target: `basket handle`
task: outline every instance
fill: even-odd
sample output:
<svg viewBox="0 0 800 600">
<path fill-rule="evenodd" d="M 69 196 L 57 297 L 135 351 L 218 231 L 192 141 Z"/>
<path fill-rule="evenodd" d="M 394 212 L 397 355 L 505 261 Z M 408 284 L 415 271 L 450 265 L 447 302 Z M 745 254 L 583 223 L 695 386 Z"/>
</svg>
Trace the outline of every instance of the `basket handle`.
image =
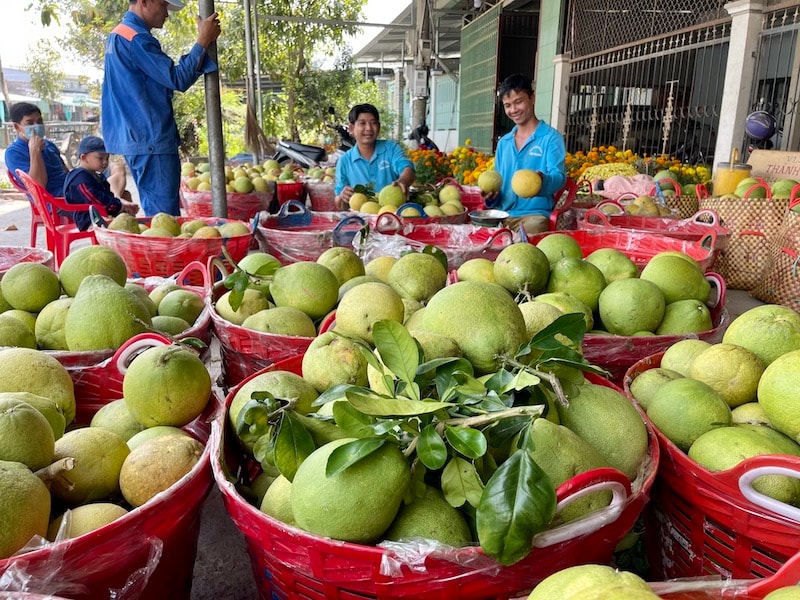
<svg viewBox="0 0 800 600">
<path fill-rule="evenodd" d="M 455 185 L 462 193 L 464 190 L 463 186 L 453 177 L 446 177 L 441 179 L 439 183 L 438 188 L 440 189 L 446 185 L 449 184 Z"/>
<path fill-rule="evenodd" d="M 595 209 L 602 211 L 602 207 L 609 206 L 613 206 L 619 209 L 619 214 L 625 213 L 623 205 L 619 201 L 615 200 L 606 200 L 596 204 Z"/>
<path fill-rule="evenodd" d="M 596 208 L 591 208 L 586 211 L 584 216 L 584 220 L 586 223 L 608 227 L 612 227 L 612 225 L 608 218 L 608 216 L 600 210 Z"/>
<path fill-rule="evenodd" d="M 705 184 L 701 183 L 700 184 L 696 184 L 695 188 L 696 192 L 695 192 L 698 199 L 708 199 L 709 195 L 708 189 Z"/>
<path fill-rule="evenodd" d="M 650 191 L 650 196 L 654 196 L 662 189 L 661 182 L 664 182 L 672 185 L 676 195 L 679 196 L 681 195 L 681 187 L 679 183 L 675 180 L 671 178 L 665 177 L 655 182 L 653 187 Z"/>
<path fill-rule="evenodd" d="M 492 247 L 498 240 L 503 241 L 507 244 L 513 243 L 513 232 L 507 226 L 494 231 L 489 238 L 480 249 L 482 251 Z"/>
<path fill-rule="evenodd" d="M 160 345 L 170 345 L 172 342 L 167 338 L 160 334 L 150 332 L 146 332 L 135 336 L 129 339 L 116 351 L 111 360 L 111 364 L 115 365 L 118 370 L 121 374 L 125 374 L 134 357 L 140 350 Z"/>
<path fill-rule="evenodd" d="M 318 335 L 322 335 L 322 334 L 332 330 L 336 323 L 336 310 L 333 310 L 327 314 L 321 321 L 318 328 Z"/>
<path fill-rule="evenodd" d="M 375 230 L 379 233 L 386 234 L 399 233 L 403 227 L 403 223 L 400 217 L 394 213 L 389 212 L 385 212 L 378 215 L 375 222 Z"/>
<path fill-rule="evenodd" d="M 718 306 L 724 306 L 727 290 L 727 285 L 722 276 L 714 272 L 707 272 L 705 275 L 705 279 L 710 283 L 712 290 L 716 288 L 716 297 L 713 303 L 709 304 L 709 308 L 714 308 Z"/>
<path fill-rule="evenodd" d="M 210 294 L 211 290 L 211 284 L 209 272 L 206 266 L 201 262 L 196 260 L 190 262 L 175 276 L 175 280 L 181 285 L 185 285 L 190 273 L 195 272 L 200 272 L 202 279 L 202 284 L 203 290 L 206 295 Z"/>
<path fill-rule="evenodd" d="M 306 207 L 300 202 L 296 200 L 289 200 L 281 205 L 277 214 L 278 217 L 286 217 L 292 215 L 301 215 L 306 213 L 307 211 Z"/>
<path fill-rule="evenodd" d="M 716 232 L 712 229 L 701 238 L 697 243 L 698 246 L 709 253 L 709 256 L 715 250 L 717 243 L 717 236 Z"/>
<path fill-rule="evenodd" d="M 594 192 L 591 180 L 585 178 L 581 178 L 575 183 L 579 191 L 584 185 L 588 187 L 588 191 L 589 195 L 594 195 Z"/>
<path fill-rule="evenodd" d="M 365 220 L 356 215 L 351 215 L 341 219 L 339 223 L 332 229 L 332 236 L 335 241 L 336 245 L 349 245 L 348 237 L 343 229 L 349 225 L 356 224 L 359 228 L 363 228 L 365 225 Z M 355 232 L 351 231 L 350 233 L 354 236 Z"/>
<path fill-rule="evenodd" d="M 406 218 L 418 218 L 427 219 L 428 217 L 424 211 L 423 206 L 417 203 L 411 202 L 406 202 L 397 208 L 396 215 L 400 215 L 401 212 L 407 208 L 412 208 L 416 209 L 420 213 L 420 217 L 403 217 Z"/>
<path fill-rule="evenodd" d="M 534 537 L 534 547 L 543 548 L 591 533 L 612 522 L 616 521 L 622 512 L 631 494 L 630 480 L 621 472 L 608 466 L 581 473 L 562 484 L 556 491 L 558 500 L 557 511 L 562 509 L 569 504 L 593 492 L 608 490 L 612 491 L 612 499 L 610 504 L 579 519 L 549 530 L 541 532 Z"/>
<path fill-rule="evenodd" d="M 754 190 L 761 189 L 765 190 L 766 195 L 766 199 L 772 199 L 772 193 L 770 187 L 763 179 L 759 179 L 758 183 L 754 184 L 749 188 L 747 190 L 742 197 L 745 198 L 750 198 L 750 195 Z"/>
<path fill-rule="evenodd" d="M 689 220 L 690 223 L 711 227 L 719 225 L 719 217 L 717 213 L 710 209 L 703 209 L 695 213 Z M 705 217 L 709 218 L 711 222 L 701 220 Z"/>
<path fill-rule="evenodd" d="M 616 203 L 621 205 L 621 201 L 631 199 L 629 200 L 634 200 L 639 196 L 632 192 L 624 192 L 618 196 L 614 199 Z"/>
</svg>

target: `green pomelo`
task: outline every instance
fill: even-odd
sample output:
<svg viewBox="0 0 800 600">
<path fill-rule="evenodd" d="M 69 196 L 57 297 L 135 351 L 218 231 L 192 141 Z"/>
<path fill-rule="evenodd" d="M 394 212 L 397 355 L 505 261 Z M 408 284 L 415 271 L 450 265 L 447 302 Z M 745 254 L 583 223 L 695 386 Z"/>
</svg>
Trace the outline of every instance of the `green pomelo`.
<svg viewBox="0 0 800 600">
<path fill-rule="evenodd" d="M 238 266 L 257 280 L 251 282 L 250 286 L 262 291 L 268 299 L 272 299 L 269 290 L 271 279 L 260 279 L 270 277 L 281 265 L 278 259 L 267 253 L 263 252 L 252 252 L 239 261 Z"/>
<path fill-rule="evenodd" d="M 401 541 L 409 541 L 415 538 L 431 539 L 451 547 L 458 548 L 469 545 L 473 540 L 468 523 L 460 511 L 450 505 L 439 490 L 426 485 L 424 496 L 414 498 L 412 502 L 401 506 L 397 515 L 390 527 L 383 536 L 384 540 Z"/>
<path fill-rule="evenodd" d="M 556 488 L 578 474 L 597 468 L 609 466 L 594 446 L 565 426 L 553 423 L 546 418 L 538 418 L 533 422 L 531 432 L 534 448 L 531 452 L 531 456 L 544 471 Z M 611 492 L 606 491 L 592 493 L 574 501 L 557 513 L 551 526 L 574 520 L 608 505 L 611 500 Z"/>
<path fill-rule="evenodd" d="M 459 281 L 480 281 L 488 283 L 495 283 L 494 272 L 494 264 L 491 260 L 484 258 L 475 258 L 465 261 L 457 270 L 457 276 Z"/>
<path fill-rule="evenodd" d="M 37 319 L 37 315 L 27 311 L 16 309 L 11 309 L 1 313 L 5 317 L 11 317 L 16 319 L 25 326 L 33 333 L 35 333 L 35 326 Z M 57 300 L 47 304 L 52 304 Z"/>
<path fill-rule="evenodd" d="M 764 411 L 763 405 L 756 401 L 743 404 L 736 407 L 731 411 L 732 419 L 732 424 L 737 425 L 744 424 L 761 425 L 775 429 Z"/>
<path fill-rule="evenodd" d="M 322 392 L 337 384 L 348 384 L 360 386 L 366 386 L 368 382 L 366 371 L 367 363 L 358 344 L 333 332 L 327 332 L 320 335 L 313 340 L 304 354 L 302 362 L 302 370 L 303 378 L 311 384 L 317 391 Z"/>
<path fill-rule="evenodd" d="M 800 442 L 800 408 L 797 401 L 797 396 L 800 385 L 800 349 L 782 355 L 770 363 L 764 371 L 758 383 L 757 394 L 758 400 L 774 428 L 795 440 Z"/>
<path fill-rule="evenodd" d="M 649 589 L 641 589 L 637 587 L 631 587 L 627 585 L 618 585 L 616 586 L 604 587 L 592 590 L 581 596 L 581 600 L 656 600 L 661 597 L 654 593 Z"/>
<path fill-rule="evenodd" d="M 456 185 L 450 184 L 446 184 L 439 189 L 438 196 L 439 202 L 443 204 L 450 202 L 461 202 L 461 191 Z"/>
<path fill-rule="evenodd" d="M 180 229 L 182 234 L 187 234 L 192 235 L 201 228 L 206 226 L 206 221 L 203 219 L 192 219 L 182 223 Z"/>
<path fill-rule="evenodd" d="M 233 221 L 229 222 L 225 222 L 217 227 L 220 234 L 223 238 L 229 238 L 241 236 L 250 235 L 251 231 L 248 225 L 240 221 Z"/>
<path fill-rule="evenodd" d="M 78 249 L 70 253 L 64 260 L 59 269 L 59 277 L 65 293 L 72 298 L 76 295 L 84 278 L 90 275 L 105 275 L 114 281 L 120 286 L 125 286 L 128 275 L 127 268 L 121 256 L 112 249 L 106 246 L 96 245 L 90 245 Z"/>
<path fill-rule="evenodd" d="M 382 206 L 390 205 L 398 207 L 405 202 L 405 195 L 402 189 L 396 185 L 390 184 L 383 187 L 378 194 L 378 203 Z"/>
<path fill-rule="evenodd" d="M 391 269 L 398 259 L 392 256 L 387 255 L 374 258 L 366 263 L 365 268 L 365 275 L 373 276 L 384 282 L 388 283 L 388 274 Z"/>
<path fill-rule="evenodd" d="M 349 248 L 339 246 L 335 246 L 324 251 L 317 259 L 317 263 L 327 267 L 336 276 L 339 286 L 352 278 L 365 275 L 365 270 L 364 265 L 361 259 L 354 251 Z"/>
<path fill-rule="evenodd" d="M 734 344 L 744 347 L 759 356 L 766 367 L 780 356 L 791 351 L 800 350 L 800 314 L 785 306 L 769 304 L 755 307 L 741 314 L 730 323 L 723 336 L 723 342 Z"/>
<path fill-rule="evenodd" d="M 556 403 L 561 424 L 567 427 L 596 448 L 608 465 L 621 471 L 632 480 L 636 478 L 639 468 L 647 454 L 648 444 L 648 435 L 643 419 L 630 400 L 618 392 L 608 387 L 587 383 L 577 387 L 577 393 L 569 399 L 569 406 L 565 407 Z"/>
<path fill-rule="evenodd" d="M 717 391 L 731 408 L 757 400 L 757 392 L 760 378 L 764 370 L 764 365 L 757 355 L 742 347 L 734 344 L 718 343 L 698 354 L 692 362 L 690 370 L 690 375 L 693 379 L 704 382 Z"/>
<path fill-rule="evenodd" d="M 610 283 L 601 293 L 598 302 L 600 319 L 608 332 L 618 335 L 629 336 L 640 331 L 655 331 L 664 316 L 665 310 L 665 299 L 660 289 L 652 282 L 636 278 L 616 280 Z"/>
<path fill-rule="evenodd" d="M 550 274 L 550 267 L 547 255 L 532 244 L 523 242 L 512 244 L 503 249 L 495 260 L 493 272 L 497 283 L 513 294 L 523 293 L 532 296 L 544 291 Z"/>
<path fill-rule="evenodd" d="M 589 254 L 584 260 L 596 266 L 603 274 L 607 284 L 620 279 L 634 278 L 638 278 L 639 274 L 638 266 L 626 255 L 620 251 L 614 248 L 601 248 Z"/>
<path fill-rule="evenodd" d="M 694 299 L 678 300 L 666 305 L 663 318 L 654 333 L 661 335 L 679 335 L 709 331 L 713 328 L 713 324 L 710 312 L 706 304 Z"/>
<path fill-rule="evenodd" d="M 277 478 L 276 476 L 264 471 L 253 480 L 249 486 L 238 486 L 238 489 L 253 505 L 260 506 L 268 489 Z"/>
<path fill-rule="evenodd" d="M 180 289 L 184 289 L 179 284 L 168 282 L 159 285 L 150 291 L 149 297 L 157 308 L 164 296 L 171 291 Z"/>
<path fill-rule="evenodd" d="M 417 328 L 445 335 L 455 340 L 464 355 L 472 364 L 478 374 L 496 371 L 499 355 L 513 356 L 527 339 L 524 318 L 518 307 L 505 289 L 495 284 L 476 282 L 459 282 L 441 290 L 431 298 Z"/>
<path fill-rule="evenodd" d="M 121 467 L 119 475 L 119 487 L 124 498 L 133 507 L 141 506 L 158 494 L 168 489 L 189 473 L 200 460 L 204 450 L 203 444 L 189 436 L 174 436 L 168 435 L 153 438 L 143 443 L 129 453 Z"/>
<path fill-rule="evenodd" d="M 684 377 L 680 373 L 660 367 L 649 369 L 637 376 L 630 384 L 630 393 L 634 398 L 642 407 L 646 411 L 649 406 L 652 399 L 661 387 L 670 381 Z"/>
<path fill-rule="evenodd" d="M 53 430 L 48 421 L 42 413 L 31 405 L 19 399 L 6 397 L 0 399 L 0 461 L 21 462 L 33 471 L 40 469 L 50 464 L 53 458 L 55 437 Z"/>
<path fill-rule="evenodd" d="M 40 478 L 35 475 L 24 465 L 20 463 L 0 460 L 0 489 L 4 490 L 0 498 L 0 559 L 8 558 L 26 544 L 34 536 L 46 537 L 51 506 L 50 492 Z"/>
<path fill-rule="evenodd" d="M 240 306 L 234 311 L 230 303 L 232 291 L 225 292 L 216 302 L 214 306 L 217 313 L 225 320 L 236 325 L 242 325 L 246 319 L 254 315 L 259 312 L 270 308 L 270 304 L 268 300 L 261 290 L 253 288 L 248 288 L 244 291 Z"/>
<path fill-rule="evenodd" d="M 735 426 L 744 428 L 754 432 L 763 437 L 780 448 L 780 453 L 792 456 L 800 456 L 800 445 L 789 437 L 768 426 L 756 424 L 741 423 L 739 424 L 733 423 Z"/>
<path fill-rule="evenodd" d="M 568 258 L 583 259 L 583 253 L 579 243 L 572 236 L 561 233 L 552 233 L 542 238 L 536 245 L 539 249 L 543 251 L 547 257 L 551 268 L 562 258 Z"/>
<path fill-rule="evenodd" d="M 685 260 L 675 256 L 655 255 L 642 270 L 640 278 L 644 280 L 650 281 L 659 287 L 664 295 L 665 302 L 669 304 L 678 300 L 693 299 L 706 304 L 710 295 L 710 284 L 701 272 Z"/>
<path fill-rule="evenodd" d="M 171 236 L 178 236 L 181 232 L 180 225 L 175 217 L 166 213 L 161 212 L 154 215 L 151 220 L 150 225 L 151 229 L 162 229 L 168 231 Z"/>
<path fill-rule="evenodd" d="M 51 541 L 55 540 L 57 535 L 61 534 L 59 540 L 76 538 L 101 528 L 126 515 L 128 511 L 116 504 L 110 503 L 91 503 L 70 509 L 66 513 L 59 516 L 51 522 L 48 528 L 47 537 Z M 60 531 L 65 518 L 68 524 Z"/>
<path fill-rule="evenodd" d="M 181 318 L 180 317 L 156 315 L 157 316 L 152 317 L 152 328 L 158 332 L 171 336 L 176 336 L 191 328 L 191 325 Z"/>
<path fill-rule="evenodd" d="M 688 450 L 689 457 L 712 472 L 724 471 L 732 468 L 745 459 L 760 455 L 781 454 L 781 446 L 757 432 L 741 426 L 715 428 L 699 437 Z M 787 504 L 796 504 L 800 498 L 800 480 L 788 476 L 776 475 L 768 475 L 757 478 L 753 483 L 753 488 L 759 492 Z"/>
<path fill-rule="evenodd" d="M 153 426 L 145 429 L 138 433 L 137 433 L 127 440 L 127 444 L 130 450 L 133 451 L 145 442 L 156 437 L 171 435 L 186 436 L 190 436 L 184 430 L 176 427 L 168 426 Z"/>
<path fill-rule="evenodd" d="M 146 237 L 151 237 L 166 238 L 175 237 L 171 232 L 165 229 L 161 228 L 155 228 L 151 227 L 145 229 L 139 234 Z M 203 230 L 210 228 L 204 227 Z"/>
<path fill-rule="evenodd" d="M 300 310 L 290 306 L 284 306 L 262 310 L 246 318 L 241 325 L 245 328 L 270 334 L 308 337 L 315 337 L 317 333 L 316 326 L 309 316 Z"/>
<path fill-rule="evenodd" d="M 387 282 L 401 297 L 415 300 L 424 304 L 438 291 L 445 287 L 447 276 L 446 269 L 433 255 L 416 252 L 402 255 L 388 273 Z"/>
<path fill-rule="evenodd" d="M 58 439 L 64 434 L 66 426 L 66 420 L 63 411 L 54 400 L 27 392 L 0 392 L 0 402 L 7 400 L 20 401 L 24 402 L 32 406 L 42 414 L 47 420 L 50 425 L 54 435 L 54 440 Z"/>
<path fill-rule="evenodd" d="M 357 543 L 369 543 L 378 539 L 389 527 L 396 516 L 411 477 L 410 469 L 404 456 L 397 446 L 387 443 L 349 467 L 331 476 L 326 475 L 326 466 L 331 453 L 337 448 L 353 440 L 345 438 L 324 445 L 313 452 L 299 467 L 292 482 L 291 506 L 297 525 L 301 528 L 315 534 Z"/>
<path fill-rule="evenodd" d="M 548 293 L 560 292 L 577 298 L 589 307 L 593 312 L 597 310 L 600 295 L 606 284 L 605 279 L 601 271 L 592 264 L 582 259 L 568 257 L 560 260 L 552 266 L 546 289 Z"/>
<path fill-rule="evenodd" d="M 638 576 L 629 572 L 616 570 L 612 566 L 588 564 L 564 568 L 549 576 L 539 583 L 528 597 L 528 600 L 577 600 L 587 594 L 593 593 L 604 589 L 621 587 L 638 589 L 644 592 L 651 590 L 648 584 Z"/>
<path fill-rule="evenodd" d="M 182 319 L 191 325 L 195 322 L 205 307 L 204 299 L 198 294 L 192 291 L 185 289 L 171 291 L 164 296 L 157 308 L 158 315 L 177 317 Z"/>
<path fill-rule="evenodd" d="M 410 334 L 419 344 L 423 352 L 423 361 L 430 361 L 438 358 L 457 357 L 462 356 L 462 352 L 456 341 L 447 336 L 426 331 L 414 330 L 409 330 Z"/>
<path fill-rule="evenodd" d="M 117 434 L 127 442 L 132 436 L 144 430 L 146 428 L 135 419 L 128 409 L 124 399 L 119 399 L 110 402 L 101 407 L 94 415 L 91 420 L 90 426 L 104 428 Z"/>
<path fill-rule="evenodd" d="M 661 367 L 674 371 L 685 377 L 691 377 L 691 365 L 696 356 L 710 347 L 710 343 L 703 340 L 695 339 L 682 339 L 671 345 L 664 353 L 661 360 Z"/>
<path fill-rule="evenodd" d="M 279 475 L 271 484 L 267 489 L 260 504 L 260 511 L 288 525 L 294 525 L 295 521 L 292 511 L 291 498 L 292 482 L 282 475 Z"/>
<path fill-rule="evenodd" d="M 194 353 L 179 346 L 161 346 L 152 347 L 137 355 L 128 368 L 123 380 L 123 395 L 128 409 L 135 420 L 147 427 L 159 425 L 184 426 L 202 413 L 211 398 L 211 377 L 202 360 Z"/>
<path fill-rule="evenodd" d="M 0 392 L 27 392 L 53 400 L 62 410 L 68 426 L 75 418 L 75 398 L 73 381 L 65 367 L 55 358 L 43 352 L 26 348 L 11 348 L 0 351 Z"/>
<path fill-rule="evenodd" d="M 70 351 L 86 351 L 118 348 L 133 336 L 148 331 L 151 325 L 151 319 L 148 309 L 135 297 L 128 292 L 120 285 L 105 275 L 89 275 L 83 279 L 66 316 L 64 328 L 65 338 Z"/>
<path fill-rule="evenodd" d="M 114 231 L 120 231 L 137 234 L 140 233 L 139 221 L 134 216 L 127 213 L 120 213 L 108 224 L 108 229 Z"/>
<path fill-rule="evenodd" d="M 338 300 L 338 293 L 339 283 L 334 274 L 326 266 L 313 262 L 298 262 L 282 267 L 276 271 L 270 289 L 274 301 L 277 306 L 291 306 L 304 312 L 314 320 L 321 318 L 334 308 Z"/>
<path fill-rule="evenodd" d="M 338 300 L 340 301 L 349 290 L 364 283 L 377 283 L 383 281 L 376 277 L 369 275 L 361 275 L 352 278 L 340 285 L 338 292 Z"/>
<path fill-rule="evenodd" d="M 124 439 L 114 432 L 98 427 L 84 427 L 67 432 L 55 444 L 54 461 L 70 457 L 74 459 L 74 466 L 68 473 L 68 481 L 74 484 L 71 488 L 63 479 L 57 479 L 52 483 L 51 492 L 70 506 L 75 506 L 96 500 L 111 498 L 119 494 L 119 476 L 122 465 L 129 453 L 129 449 Z"/>
<path fill-rule="evenodd" d="M 409 330 L 420 328 L 425 311 L 425 307 L 421 306 L 415 310 L 409 312 L 408 304 L 404 300 L 405 311 L 404 326 Z"/>
<path fill-rule="evenodd" d="M 800 600 L 800 587 L 797 585 L 788 586 L 779 588 L 767 594 L 763 600 Z"/>
<path fill-rule="evenodd" d="M 21 262 L 14 265 L 6 271 L 0 280 L 0 289 L 6 302 L 13 308 L 30 312 L 37 313 L 49 303 L 59 298 L 61 294 L 61 285 L 58 277 L 52 269 L 40 263 Z"/>
<path fill-rule="evenodd" d="M 554 305 L 543 302 L 539 302 L 535 301 L 524 302 L 518 305 L 524 319 L 526 328 L 526 335 L 529 340 L 537 333 L 549 325 L 564 313 Z"/>
<path fill-rule="evenodd" d="M 22 322 L 18 319 L 5 313 L 0 313 L 0 346 L 17 347 L 31 349 L 36 349 L 36 339 L 34 333 Z"/>
<path fill-rule="evenodd" d="M 577 298 L 561 292 L 548 293 L 540 294 L 534 297 L 534 301 L 549 304 L 556 307 L 564 314 L 578 313 L 583 315 L 586 326 L 586 330 L 589 331 L 594 327 L 594 320 L 593 313 L 589 307 L 583 302 Z"/>
<path fill-rule="evenodd" d="M 389 320 L 402 323 L 404 319 L 405 308 L 400 294 L 391 286 L 380 282 L 375 283 L 365 283 L 348 291 L 340 301 L 336 311 L 336 320 L 335 331 L 344 335 L 358 338 L 373 346 L 373 338 L 372 331 L 375 323 L 382 320 Z M 397 265 L 402 265 L 402 259 Z"/>
<path fill-rule="evenodd" d="M 715 428 L 729 426 L 731 422 L 730 408 L 725 401 L 713 388 L 702 382 L 686 377 L 666 382 L 655 394 L 648 404 L 647 415 L 663 434 L 683 451 L 688 451 L 692 444 L 703 434 Z"/>
<path fill-rule="evenodd" d="M 66 297 L 55 300 L 44 307 L 37 317 L 35 327 L 35 331 L 36 343 L 39 348 L 46 350 L 59 350 L 64 351 L 68 350 L 64 329 L 67 313 L 73 301 L 72 297 Z"/>
<path fill-rule="evenodd" d="M 5 300 L 5 298 L 2 293 L 2 285 L 0 285 L 0 313 L 2 313 L 12 308 L 10 304 Z"/>
</svg>

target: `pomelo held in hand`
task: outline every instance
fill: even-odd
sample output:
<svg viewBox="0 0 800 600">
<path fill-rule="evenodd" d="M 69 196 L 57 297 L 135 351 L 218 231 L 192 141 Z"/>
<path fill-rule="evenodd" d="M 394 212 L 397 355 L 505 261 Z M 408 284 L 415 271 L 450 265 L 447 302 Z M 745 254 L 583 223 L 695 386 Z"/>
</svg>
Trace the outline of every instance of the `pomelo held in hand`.
<svg viewBox="0 0 800 600">
<path fill-rule="evenodd" d="M 523 198 L 531 198 L 539 194 L 542 186 L 542 177 L 538 172 L 528 169 L 521 169 L 516 171 L 512 177 L 511 186 L 514 193 Z"/>
<path fill-rule="evenodd" d="M 135 419 L 147 427 L 162 425 L 182 426 L 190 422 L 203 412 L 211 396 L 211 378 L 204 364 L 196 354 L 177 345 L 161 345 L 147 349 L 135 358 L 125 374 L 123 381 L 123 395 L 128 409 Z"/>
</svg>

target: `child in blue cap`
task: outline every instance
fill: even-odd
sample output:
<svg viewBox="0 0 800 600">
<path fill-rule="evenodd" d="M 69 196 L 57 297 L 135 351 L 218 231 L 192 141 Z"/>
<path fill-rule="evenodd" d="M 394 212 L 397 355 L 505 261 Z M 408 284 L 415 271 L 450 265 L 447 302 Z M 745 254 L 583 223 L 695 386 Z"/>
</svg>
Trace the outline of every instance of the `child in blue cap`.
<svg viewBox="0 0 800 600">
<path fill-rule="evenodd" d="M 104 207 L 110 216 L 117 216 L 121 211 L 135 216 L 139 209 L 138 205 L 130 201 L 130 194 L 126 191 L 122 194 L 124 198 L 119 198 L 114 195 L 108 182 L 103 174 L 108 167 L 109 157 L 102 139 L 95 136 L 86 136 L 81 140 L 78 150 L 81 165 L 67 175 L 64 186 L 64 197 L 68 203 L 77 204 L 92 204 Z M 88 211 L 76 211 L 70 215 L 80 230 L 87 230 L 91 223 Z"/>
</svg>

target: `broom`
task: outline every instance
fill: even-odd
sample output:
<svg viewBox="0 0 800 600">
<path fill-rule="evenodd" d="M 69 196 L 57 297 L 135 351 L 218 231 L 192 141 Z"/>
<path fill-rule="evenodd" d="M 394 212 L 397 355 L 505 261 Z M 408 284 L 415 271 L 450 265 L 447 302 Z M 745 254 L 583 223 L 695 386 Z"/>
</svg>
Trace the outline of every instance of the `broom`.
<svg viewBox="0 0 800 600">
<path fill-rule="evenodd" d="M 249 83 L 248 81 L 246 92 L 247 92 L 246 115 L 244 134 L 245 145 L 253 154 L 259 163 L 262 157 L 274 155 L 276 151 L 275 146 L 267 138 L 259 124 L 250 102 Z"/>
</svg>

